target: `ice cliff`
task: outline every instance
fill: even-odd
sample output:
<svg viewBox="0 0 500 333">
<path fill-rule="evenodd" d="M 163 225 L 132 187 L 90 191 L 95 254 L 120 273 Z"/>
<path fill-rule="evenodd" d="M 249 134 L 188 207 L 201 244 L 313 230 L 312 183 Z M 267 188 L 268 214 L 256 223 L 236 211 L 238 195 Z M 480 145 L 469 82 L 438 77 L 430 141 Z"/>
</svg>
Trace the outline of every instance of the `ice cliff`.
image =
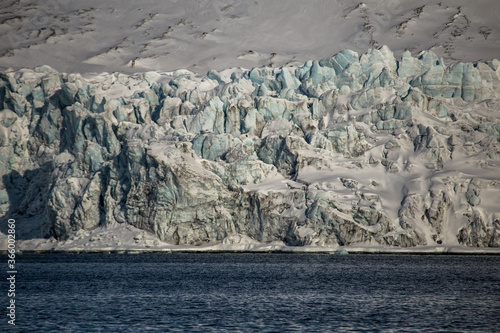
<svg viewBox="0 0 500 333">
<path fill-rule="evenodd" d="M 282 241 L 289 245 L 330 245 L 375 244 L 408 247 L 428 244 L 461 244 L 473 247 L 500 247 L 500 61 L 446 64 L 429 51 L 414 57 L 407 51 L 399 61 L 386 46 L 360 55 L 348 49 L 322 61 L 308 61 L 303 66 L 209 72 L 204 78 L 182 70 L 171 73 L 150 72 L 134 75 L 116 73 L 87 76 L 59 73 L 46 66 L 0 74 L 0 215 L 4 234 L 8 218 L 16 218 L 20 238 L 51 237 L 63 241 L 83 230 L 126 223 L 148 231 L 167 243 L 196 245 L 237 242 L 249 238 L 261 242 Z"/>
</svg>

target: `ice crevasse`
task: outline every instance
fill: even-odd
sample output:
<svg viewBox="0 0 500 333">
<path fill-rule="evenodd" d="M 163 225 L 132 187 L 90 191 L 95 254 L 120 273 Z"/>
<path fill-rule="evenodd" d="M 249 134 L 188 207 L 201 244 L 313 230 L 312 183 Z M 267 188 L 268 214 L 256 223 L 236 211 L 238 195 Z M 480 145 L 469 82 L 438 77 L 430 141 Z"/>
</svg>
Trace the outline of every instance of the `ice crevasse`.
<svg viewBox="0 0 500 333">
<path fill-rule="evenodd" d="M 15 217 L 22 237 L 52 237 L 61 241 L 80 231 L 115 224 L 129 224 L 148 231 L 167 243 L 196 245 L 215 244 L 232 239 L 251 239 L 261 242 L 282 241 L 289 245 L 329 245 L 376 244 L 406 247 L 437 244 L 500 247 L 500 64 L 499 60 L 446 64 L 429 50 L 414 56 L 407 52 L 398 60 L 386 46 L 359 54 L 347 49 L 326 60 L 311 60 L 300 66 L 244 70 L 210 71 L 203 77 L 185 70 L 134 74 L 108 73 L 89 75 L 59 73 L 46 66 L 2 73 L 0 79 L 0 222 Z"/>
</svg>

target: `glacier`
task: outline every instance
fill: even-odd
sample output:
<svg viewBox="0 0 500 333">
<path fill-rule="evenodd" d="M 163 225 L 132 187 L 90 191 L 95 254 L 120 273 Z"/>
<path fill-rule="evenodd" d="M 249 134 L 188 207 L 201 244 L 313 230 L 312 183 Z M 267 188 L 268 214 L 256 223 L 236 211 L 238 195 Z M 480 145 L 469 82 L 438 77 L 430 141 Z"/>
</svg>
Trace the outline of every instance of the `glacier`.
<svg viewBox="0 0 500 333">
<path fill-rule="evenodd" d="M 147 233 L 149 242 L 196 246 L 251 243 L 338 247 L 362 245 L 399 247 L 434 246 L 500 247 L 500 64 L 498 60 L 446 64 L 430 50 L 413 56 L 407 51 L 397 60 L 391 50 L 385 46 L 360 54 L 346 49 L 328 59 L 308 61 L 297 67 L 210 70 L 204 77 L 183 69 L 173 72 L 77 74 L 60 73 L 47 66 L 0 73 L 0 230 L 5 241 L 8 218 L 16 219 L 18 238 L 26 244 L 37 238 L 47 238 L 55 246 L 77 239 L 82 233 L 124 226 Z M 110 236 L 105 245 L 110 248 L 120 247 L 120 238 Z"/>
</svg>

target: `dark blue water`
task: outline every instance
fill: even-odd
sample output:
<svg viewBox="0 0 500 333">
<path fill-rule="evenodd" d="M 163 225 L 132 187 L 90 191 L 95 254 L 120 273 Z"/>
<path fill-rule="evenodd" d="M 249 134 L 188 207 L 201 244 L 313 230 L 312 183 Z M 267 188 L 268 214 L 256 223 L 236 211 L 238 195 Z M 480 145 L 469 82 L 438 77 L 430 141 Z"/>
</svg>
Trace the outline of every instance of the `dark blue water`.
<svg viewBox="0 0 500 333">
<path fill-rule="evenodd" d="M 461 332 L 500 332 L 500 257 L 496 256 L 329 255 L 309 254 L 151 254 L 131 255 L 109 254 L 56 254 L 34 255 L 18 255 L 17 308 L 17 327 L 11 331 L 28 332 L 317 332 L 340 331 L 366 332 L 381 331 L 406 332 L 422 331 Z M 10 330 L 5 314 L 0 325 L 0 331 Z M 5 287 L 2 291 L 3 304 L 7 304 Z"/>
</svg>

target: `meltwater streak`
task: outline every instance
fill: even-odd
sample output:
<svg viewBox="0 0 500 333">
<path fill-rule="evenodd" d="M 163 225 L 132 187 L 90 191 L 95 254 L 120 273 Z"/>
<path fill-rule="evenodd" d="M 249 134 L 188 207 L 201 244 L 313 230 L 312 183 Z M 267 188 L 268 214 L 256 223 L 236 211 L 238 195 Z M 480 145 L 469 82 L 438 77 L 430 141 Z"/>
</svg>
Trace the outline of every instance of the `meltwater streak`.
<svg viewBox="0 0 500 333">
<path fill-rule="evenodd" d="M 500 256 L 349 255 L 343 256 L 312 254 L 142 254 L 138 255 L 98 254 L 52 254 L 32 255 L 24 254 L 19 256 L 19 268 L 17 323 L 23 332 L 87 332 L 91 331 L 114 332 L 270 332 L 385 331 L 463 331 L 486 332 L 499 331 L 500 305 Z M 5 326 L 5 317 L 0 330 Z"/>
</svg>

